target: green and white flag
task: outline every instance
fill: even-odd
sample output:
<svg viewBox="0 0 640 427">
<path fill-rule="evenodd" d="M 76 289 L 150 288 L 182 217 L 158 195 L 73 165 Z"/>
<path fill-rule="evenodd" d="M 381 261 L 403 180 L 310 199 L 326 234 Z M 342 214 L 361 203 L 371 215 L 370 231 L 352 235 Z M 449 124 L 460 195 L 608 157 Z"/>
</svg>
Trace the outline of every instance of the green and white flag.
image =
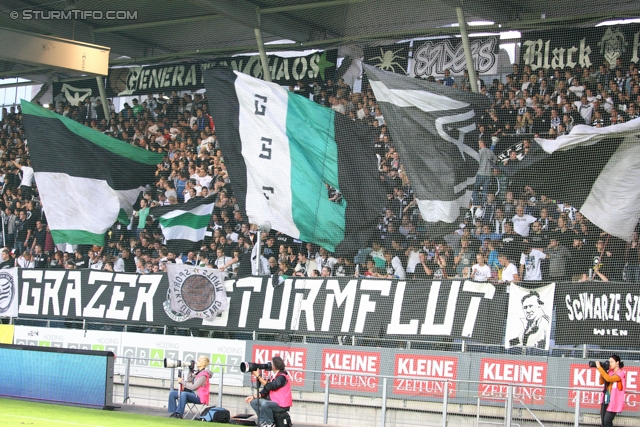
<svg viewBox="0 0 640 427">
<path fill-rule="evenodd" d="M 377 160 L 371 147 L 376 136 L 375 128 L 357 124 L 347 116 L 335 112 L 276 84 L 263 81 L 224 67 L 216 67 L 204 73 L 207 96 L 235 196 L 251 223 L 260 224 L 268 220 L 274 229 L 300 240 L 316 243 L 330 251 L 353 252 L 366 245 L 376 227 L 385 198 L 384 188 L 378 176 Z M 328 195 L 329 187 L 341 193 L 331 201 Z"/>
<path fill-rule="evenodd" d="M 154 207 L 150 209 L 149 214 L 158 219 L 169 250 L 176 252 L 182 252 L 190 250 L 196 242 L 202 241 L 205 236 L 206 229 L 210 221 L 215 202 L 214 197 L 205 198 L 191 199 L 185 203 L 181 204 Z"/>
<path fill-rule="evenodd" d="M 146 185 L 153 182 L 157 164 L 163 161 L 163 155 L 144 150 L 108 136 L 68 118 L 26 101 L 21 100 L 23 120 L 36 181 L 53 239 L 55 243 L 104 245 L 104 234 L 123 213 L 130 216 L 137 198 Z"/>
</svg>

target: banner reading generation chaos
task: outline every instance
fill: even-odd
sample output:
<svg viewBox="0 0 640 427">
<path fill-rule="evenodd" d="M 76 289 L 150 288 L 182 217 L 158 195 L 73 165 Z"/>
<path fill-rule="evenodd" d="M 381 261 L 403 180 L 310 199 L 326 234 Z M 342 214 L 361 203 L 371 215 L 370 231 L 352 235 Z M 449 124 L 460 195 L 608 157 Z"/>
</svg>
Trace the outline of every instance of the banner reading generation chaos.
<svg viewBox="0 0 640 427">
<path fill-rule="evenodd" d="M 521 65 L 530 65 L 533 71 L 542 68 L 546 70 L 593 66 L 598 67 L 606 62 L 614 69 L 619 58 L 622 62 L 622 66 L 626 71 L 630 62 L 638 64 L 640 53 L 640 24 L 631 24 L 579 29 L 575 28 L 570 30 L 565 29 L 545 31 L 535 31 L 523 33 L 520 61 Z"/>
<path fill-rule="evenodd" d="M 158 325 L 177 325 L 210 329 L 223 328 L 228 331 L 262 331 L 305 334 L 310 333 L 335 337 L 357 336 L 405 339 L 436 339 L 444 337 L 500 344 L 504 333 L 508 295 L 491 284 L 459 280 L 444 280 L 431 282 L 341 278 L 329 279 L 287 279 L 280 285 L 277 276 L 274 284 L 270 277 L 254 277 L 225 282 L 230 307 L 212 322 L 202 319 L 191 319 L 172 311 L 166 275 L 142 275 L 86 270 L 71 271 L 57 270 L 20 270 L 19 293 L 19 315 L 56 319 L 84 318 L 88 320 Z"/>
<path fill-rule="evenodd" d="M 107 81 L 107 96 L 138 96 L 150 93 L 177 91 L 195 91 L 204 88 L 202 71 L 217 65 L 229 66 L 236 70 L 254 77 L 261 78 L 263 71 L 259 55 L 247 56 L 223 57 L 207 63 L 178 63 L 166 65 L 114 68 L 110 69 Z M 304 56 L 294 57 L 282 57 L 275 55 L 267 55 L 272 81 L 281 85 L 292 85 L 299 80 L 306 84 L 311 84 L 315 79 L 321 84 L 334 77 L 337 59 L 337 50 L 333 49 Z"/>
</svg>

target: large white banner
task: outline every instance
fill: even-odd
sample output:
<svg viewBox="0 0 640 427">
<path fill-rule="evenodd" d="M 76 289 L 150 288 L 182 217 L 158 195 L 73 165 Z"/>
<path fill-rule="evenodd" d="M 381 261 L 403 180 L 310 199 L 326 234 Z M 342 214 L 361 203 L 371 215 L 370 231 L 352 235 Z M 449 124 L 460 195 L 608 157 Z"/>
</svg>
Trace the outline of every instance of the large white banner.
<svg viewBox="0 0 640 427">
<path fill-rule="evenodd" d="M 505 336 L 505 349 L 518 346 L 550 350 L 551 316 L 553 312 L 553 308 L 555 289 L 555 282 L 548 285 L 534 289 L 527 289 L 514 284 L 510 284 L 510 293 Z"/>
<path fill-rule="evenodd" d="M 105 351 L 112 351 L 116 356 L 115 374 L 125 374 L 127 357 L 132 358 L 129 373 L 133 376 L 163 379 L 171 379 L 171 369 L 164 368 L 163 359 L 167 358 L 185 361 L 194 360 L 203 355 L 210 359 L 213 376 L 210 383 L 217 384 L 219 380 L 219 373 L 223 368 L 223 385 L 242 386 L 243 375 L 238 367 L 245 357 L 246 342 L 239 340 L 214 339 L 193 337 L 91 330 L 22 326 L 15 326 L 14 345 L 40 346 Z"/>
</svg>

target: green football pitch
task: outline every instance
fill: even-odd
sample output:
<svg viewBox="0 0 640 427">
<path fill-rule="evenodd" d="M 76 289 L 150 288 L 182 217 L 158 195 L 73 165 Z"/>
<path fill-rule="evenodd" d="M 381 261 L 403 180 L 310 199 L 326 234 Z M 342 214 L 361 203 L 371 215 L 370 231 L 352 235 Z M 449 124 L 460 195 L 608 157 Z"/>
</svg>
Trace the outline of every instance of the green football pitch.
<svg viewBox="0 0 640 427">
<path fill-rule="evenodd" d="M 190 421 L 157 416 L 153 416 L 113 411 L 43 403 L 0 398 L 0 427 L 68 427 L 143 427 L 147 426 L 152 427 L 184 425 Z"/>
</svg>

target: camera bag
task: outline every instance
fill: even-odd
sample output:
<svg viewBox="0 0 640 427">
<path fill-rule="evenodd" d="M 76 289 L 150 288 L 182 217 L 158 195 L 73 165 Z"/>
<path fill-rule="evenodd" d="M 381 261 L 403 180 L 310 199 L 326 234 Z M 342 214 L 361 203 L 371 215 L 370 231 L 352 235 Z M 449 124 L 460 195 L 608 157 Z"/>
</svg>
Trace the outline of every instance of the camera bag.
<svg viewBox="0 0 640 427">
<path fill-rule="evenodd" d="M 225 423 L 229 423 L 230 419 L 230 412 L 224 408 L 212 406 L 204 409 L 201 413 L 196 419 L 201 421 L 210 422 Z"/>
<path fill-rule="evenodd" d="M 276 427 L 292 427 L 292 424 L 290 416 L 287 410 L 282 412 L 273 412 L 274 419 Z"/>
</svg>

